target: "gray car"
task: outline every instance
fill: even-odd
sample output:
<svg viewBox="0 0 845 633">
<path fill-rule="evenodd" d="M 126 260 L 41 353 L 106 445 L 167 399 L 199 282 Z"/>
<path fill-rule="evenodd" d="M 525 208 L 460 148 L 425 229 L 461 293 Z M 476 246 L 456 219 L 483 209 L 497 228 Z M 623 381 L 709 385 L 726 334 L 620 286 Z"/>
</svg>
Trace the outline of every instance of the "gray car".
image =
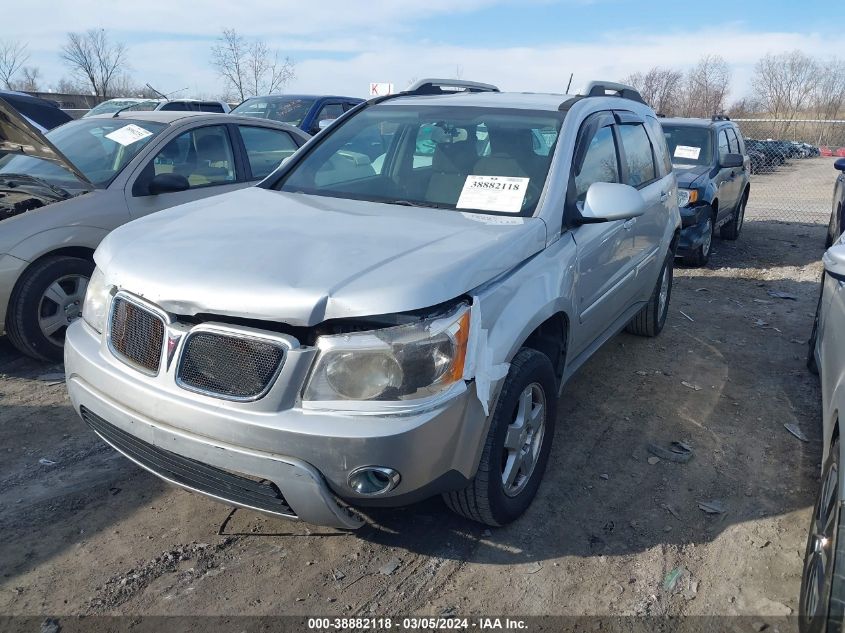
<svg viewBox="0 0 845 633">
<path fill-rule="evenodd" d="M 376 99 L 344 115 L 256 187 L 188 204 L 129 224 L 111 233 L 100 245 L 81 320 L 68 329 L 65 364 L 69 394 L 76 410 L 97 434 L 131 460 L 168 481 L 234 505 L 319 524 L 355 528 L 364 522 L 356 507 L 404 505 L 440 493 L 454 512 L 493 526 L 519 518 L 536 494 L 552 447 L 559 394 L 570 377 L 602 344 L 622 330 L 655 337 L 665 324 L 671 291 L 674 249 L 681 229 L 675 178 L 658 120 L 631 87 L 607 83 L 590 85 L 583 96 L 498 93 L 458 81 L 456 91 L 433 88 Z"/>
<path fill-rule="evenodd" d="M 107 232 L 131 220 L 179 204 L 243 188 L 266 176 L 308 139 L 308 135 L 295 128 L 276 122 L 218 115 L 181 112 L 136 112 L 92 117 L 67 123 L 42 135 L 0 99 L 0 313 L 0 329 L 20 351 L 38 359 L 60 360 L 66 327 L 79 316 L 88 280 L 94 268 L 92 254 Z"/>
</svg>

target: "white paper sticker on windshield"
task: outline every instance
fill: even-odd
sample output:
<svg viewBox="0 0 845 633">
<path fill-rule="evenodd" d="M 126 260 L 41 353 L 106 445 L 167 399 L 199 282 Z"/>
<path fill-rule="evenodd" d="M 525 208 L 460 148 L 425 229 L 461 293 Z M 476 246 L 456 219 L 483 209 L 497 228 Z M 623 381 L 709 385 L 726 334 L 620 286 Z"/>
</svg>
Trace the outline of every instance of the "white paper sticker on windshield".
<svg viewBox="0 0 845 633">
<path fill-rule="evenodd" d="M 110 133 L 105 135 L 105 137 L 123 146 L 127 146 L 152 135 L 153 133 L 135 124 L 128 124 Z"/>
<path fill-rule="evenodd" d="M 697 147 L 679 145 L 675 147 L 674 157 L 678 158 L 682 158 L 694 160 L 697 160 L 699 156 L 701 148 Z"/>
<path fill-rule="evenodd" d="M 511 213 L 520 213 L 530 178 L 468 175 L 465 182 L 456 206 L 457 209 L 473 209 Z"/>
</svg>

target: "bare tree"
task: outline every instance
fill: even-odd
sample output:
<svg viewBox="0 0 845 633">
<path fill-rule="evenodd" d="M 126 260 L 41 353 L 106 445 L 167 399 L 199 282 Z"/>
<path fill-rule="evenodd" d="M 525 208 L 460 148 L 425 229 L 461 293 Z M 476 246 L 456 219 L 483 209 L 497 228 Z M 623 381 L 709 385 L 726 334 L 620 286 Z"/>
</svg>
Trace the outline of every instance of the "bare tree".
<svg viewBox="0 0 845 633">
<path fill-rule="evenodd" d="M 725 59 L 718 55 L 704 55 L 696 65 L 688 71 L 682 86 L 681 107 L 682 116 L 695 117 L 709 117 L 715 114 L 722 113 L 725 109 L 731 76 L 731 70 Z"/>
<path fill-rule="evenodd" d="M 79 94 L 85 92 L 84 87 L 78 83 L 78 81 L 73 78 L 61 78 L 54 86 L 54 91 L 61 94 Z"/>
<path fill-rule="evenodd" d="M 34 66 L 25 66 L 22 71 L 22 79 L 16 82 L 15 86 L 17 90 L 28 92 L 37 92 L 40 88 L 41 73 L 39 68 Z"/>
<path fill-rule="evenodd" d="M 680 71 L 669 68 L 654 66 L 645 73 L 637 72 L 626 77 L 623 82 L 636 88 L 644 99 L 656 112 L 669 116 L 674 115 L 678 107 L 678 98 L 683 76 Z"/>
<path fill-rule="evenodd" d="M 838 59 L 832 59 L 825 62 L 818 62 L 817 80 L 810 100 L 812 109 L 816 118 L 828 120 L 837 118 L 845 102 L 845 63 Z"/>
<path fill-rule="evenodd" d="M 295 64 L 288 56 L 280 60 L 278 51 L 270 50 L 265 41 L 259 40 L 248 42 L 233 29 L 224 29 L 220 38 L 212 47 L 212 64 L 225 82 L 229 94 L 241 100 L 260 94 L 271 94 L 279 91 L 295 77 Z"/>
<path fill-rule="evenodd" d="M 746 118 L 760 115 L 765 109 L 763 105 L 756 99 L 752 97 L 744 97 L 732 103 L 727 109 L 727 112 L 731 118 Z"/>
<path fill-rule="evenodd" d="M 20 42 L 15 40 L 0 40 L 0 80 L 6 89 L 12 89 L 13 78 L 28 60 L 29 56 L 26 44 Z"/>
<path fill-rule="evenodd" d="M 801 110 L 809 106 L 818 84 L 818 65 L 816 61 L 799 50 L 775 55 L 769 53 L 759 60 L 755 68 L 752 84 L 757 96 L 770 116 L 782 122 L 775 131 L 776 134 L 783 135 L 788 129 L 791 122 Z"/>
<path fill-rule="evenodd" d="M 93 29 L 82 33 L 68 33 L 66 42 L 61 51 L 61 57 L 69 67 L 72 73 L 89 84 L 95 95 L 102 97 L 112 97 L 113 82 L 127 69 L 127 54 L 125 45 L 119 42 L 112 42 L 104 29 Z"/>
</svg>

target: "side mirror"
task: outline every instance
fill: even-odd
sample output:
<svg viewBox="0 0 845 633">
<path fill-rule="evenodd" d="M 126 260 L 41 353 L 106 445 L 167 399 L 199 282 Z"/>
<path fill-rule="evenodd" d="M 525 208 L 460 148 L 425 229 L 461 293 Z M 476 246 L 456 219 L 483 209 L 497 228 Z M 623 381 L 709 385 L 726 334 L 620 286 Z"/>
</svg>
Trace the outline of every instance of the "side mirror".
<svg viewBox="0 0 845 633">
<path fill-rule="evenodd" d="M 735 168 L 742 167 L 744 163 L 744 159 L 741 154 L 729 153 L 724 156 L 720 161 L 720 166 L 724 168 Z"/>
<path fill-rule="evenodd" d="M 834 163 L 834 168 L 837 170 L 845 172 L 845 158 L 838 158 Z"/>
<path fill-rule="evenodd" d="M 837 242 L 826 251 L 821 259 L 826 273 L 832 277 L 841 281 L 845 281 L 845 244 Z"/>
<path fill-rule="evenodd" d="M 588 189 L 581 213 L 583 223 L 595 223 L 629 219 L 644 215 L 646 208 L 646 203 L 639 191 L 629 185 L 614 183 L 595 182 Z"/>
<path fill-rule="evenodd" d="M 168 173 L 155 175 L 150 181 L 148 187 L 148 191 L 150 195 L 154 195 L 184 191 L 190 188 L 190 184 L 186 177 L 178 174 Z"/>
</svg>

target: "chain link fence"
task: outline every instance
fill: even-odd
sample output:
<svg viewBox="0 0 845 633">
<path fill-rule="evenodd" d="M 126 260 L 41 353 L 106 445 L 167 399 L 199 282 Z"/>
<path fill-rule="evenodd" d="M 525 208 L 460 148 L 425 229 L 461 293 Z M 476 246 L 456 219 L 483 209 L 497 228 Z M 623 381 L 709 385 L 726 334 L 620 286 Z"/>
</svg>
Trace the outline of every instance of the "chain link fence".
<svg viewBox="0 0 845 633">
<path fill-rule="evenodd" d="M 746 212 L 747 220 L 770 220 L 799 223 L 827 224 L 830 217 L 833 188 L 838 172 L 832 166 L 837 157 L 845 157 L 845 120 L 789 120 L 767 119 L 734 119 L 746 140 L 746 148 L 751 160 L 751 193 Z"/>
</svg>

